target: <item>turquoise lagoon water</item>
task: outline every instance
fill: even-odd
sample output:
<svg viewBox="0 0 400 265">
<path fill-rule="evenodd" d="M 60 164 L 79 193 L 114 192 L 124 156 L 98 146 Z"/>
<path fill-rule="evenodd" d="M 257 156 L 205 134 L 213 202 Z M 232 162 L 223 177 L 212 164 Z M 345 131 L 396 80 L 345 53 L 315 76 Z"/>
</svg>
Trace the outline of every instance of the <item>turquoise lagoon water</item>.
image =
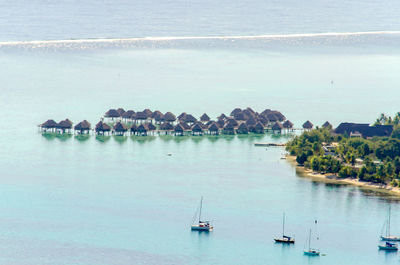
<svg viewBox="0 0 400 265">
<path fill-rule="evenodd" d="M 175 137 L 109 137 L 41 136 L 36 125 L 50 118 L 58 120 L 68 117 L 76 123 L 86 118 L 94 125 L 107 109 L 118 107 L 137 110 L 148 108 L 178 113 L 185 111 L 198 116 L 205 112 L 213 117 L 237 107 L 251 107 L 258 111 L 268 108 L 281 110 L 298 127 L 308 118 L 317 126 L 328 120 L 335 125 L 343 121 L 371 122 L 382 112 L 393 114 L 398 111 L 400 56 L 399 33 L 352 34 L 348 35 L 239 38 L 138 39 L 101 42 L 78 41 L 74 43 L 5 43 L 10 41 L 37 40 L 82 39 L 101 37 L 126 38 L 132 37 L 249 35 L 336 32 L 399 31 L 398 1 L 350 1 L 313 1 L 305 3 L 294 1 L 233 3 L 221 1 L 208 2 L 114 1 L 90 2 L 60 1 L 56 4 L 46 1 L 16 1 L 2 4 L 0 48 L 0 193 L 0 263 L 5 264 L 31 265 L 44 264 L 365 264 L 399 264 L 397 253 L 384 253 L 377 250 L 378 241 L 389 203 L 392 207 L 392 231 L 400 234 L 399 200 L 391 196 L 354 187 L 312 181 L 301 176 L 291 164 L 281 158 L 283 150 L 279 148 L 255 148 L 253 142 L 284 142 L 289 138 L 274 136 Z M 191 233 L 190 228 L 200 197 L 204 196 L 204 217 L 213 221 L 215 229 L 212 233 Z M 286 212 L 287 232 L 296 236 L 296 246 L 285 246 L 273 244 L 273 237 L 280 235 L 282 211 Z M 310 226 L 316 236 L 312 243 L 327 255 L 315 258 L 304 257 L 302 253 Z"/>
</svg>

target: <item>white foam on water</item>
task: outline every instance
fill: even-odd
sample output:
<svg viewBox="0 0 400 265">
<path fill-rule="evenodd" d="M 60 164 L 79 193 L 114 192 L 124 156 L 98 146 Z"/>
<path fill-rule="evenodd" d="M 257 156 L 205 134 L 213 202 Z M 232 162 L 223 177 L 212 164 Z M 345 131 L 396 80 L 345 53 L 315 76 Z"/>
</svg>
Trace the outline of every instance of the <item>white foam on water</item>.
<svg viewBox="0 0 400 265">
<path fill-rule="evenodd" d="M 337 32 L 315 33 L 280 34 L 258 35 L 227 36 L 186 36 L 181 37 L 177 36 L 159 37 L 122 38 L 107 38 L 85 39 L 48 40 L 24 41 L 8 41 L 0 42 L 0 47 L 11 46 L 38 46 L 57 45 L 80 44 L 122 43 L 153 41 L 151 42 L 163 41 L 196 40 L 245 40 L 268 39 L 312 38 L 313 37 L 349 37 L 354 36 L 377 35 L 389 35 L 400 34 L 400 31 L 374 31 L 368 32 Z"/>
</svg>

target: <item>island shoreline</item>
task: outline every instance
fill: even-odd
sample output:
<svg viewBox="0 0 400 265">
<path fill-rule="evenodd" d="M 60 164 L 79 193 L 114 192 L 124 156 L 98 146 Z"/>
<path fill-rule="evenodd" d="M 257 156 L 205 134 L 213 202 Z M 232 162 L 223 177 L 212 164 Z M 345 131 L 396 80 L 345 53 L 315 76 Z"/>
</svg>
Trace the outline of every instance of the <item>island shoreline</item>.
<svg viewBox="0 0 400 265">
<path fill-rule="evenodd" d="M 296 161 L 296 156 L 286 155 L 286 159 L 290 164 L 294 166 L 298 175 L 317 181 L 329 183 L 348 185 L 356 186 L 365 189 L 386 193 L 400 197 L 400 188 L 384 184 L 380 184 L 369 182 L 362 182 L 357 179 L 349 178 L 341 178 L 336 175 L 332 173 L 323 174 L 304 167 L 299 165 Z"/>
</svg>

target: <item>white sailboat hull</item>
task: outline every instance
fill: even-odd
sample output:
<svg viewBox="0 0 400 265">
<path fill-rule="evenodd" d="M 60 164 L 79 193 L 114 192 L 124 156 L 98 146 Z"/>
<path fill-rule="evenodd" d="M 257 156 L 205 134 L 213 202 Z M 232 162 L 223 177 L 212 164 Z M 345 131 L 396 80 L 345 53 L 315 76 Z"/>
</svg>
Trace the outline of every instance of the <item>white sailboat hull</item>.
<svg viewBox="0 0 400 265">
<path fill-rule="evenodd" d="M 192 231 L 205 231 L 209 232 L 213 230 L 213 226 L 210 226 L 206 227 L 208 226 L 192 225 L 191 228 Z"/>
<path fill-rule="evenodd" d="M 384 241 L 400 241 L 400 237 L 394 236 L 381 236 L 381 240 Z"/>
</svg>

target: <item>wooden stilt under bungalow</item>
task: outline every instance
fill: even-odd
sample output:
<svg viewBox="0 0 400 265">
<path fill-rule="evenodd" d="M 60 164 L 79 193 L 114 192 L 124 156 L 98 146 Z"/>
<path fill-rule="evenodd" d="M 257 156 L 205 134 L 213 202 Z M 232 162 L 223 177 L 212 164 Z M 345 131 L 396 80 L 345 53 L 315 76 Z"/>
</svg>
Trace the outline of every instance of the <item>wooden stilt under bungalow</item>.
<svg viewBox="0 0 400 265">
<path fill-rule="evenodd" d="M 122 122 L 118 121 L 113 127 L 114 131 L 115 134 L 121 136 L 122 136 L 128 131 L 128 127 L 124 124 Z"/>
<path fill-rule="evenodd" d="M 74 127 L 75 132 L 77 132 L 79 134 L 89 134 L 91 129 L 91 124 L 86 120 L 84 120 L 80 122 Z"/>
<path fill-rule="evenodd" d="M 129 110 L 125 112 L 121 115 L 122 119 L 126 120 L 125 121 L 125 122 L 132 121 L 133 121 L 135 113 L 133 110 Z"/>
<path fill-rule="evenodd" d="M 210 121 L 210 117 L 205 113 L 200 117 L 200 121 L 205 122 L 206 122 Z"/>
<path fill-rule="evenodd" d="M 66 120 L 61 121 L 57 124 L 57 128 L 58 132 L 63 133 L 70 133 L 72 128 L 73 123 L 68 119 L 64 119 Z"/>
<path fill-rule="evenodd" d="M 289 131 L 290 130 L 292 130 L 294 125 L 290 120 L 286 120 L 283 124 L 283 128 L 284 128 Z"/>
<path fill-rule="evenodd" d="M 169 112 L 165 113 L 164 117 L 164 121 L 166 122 L 173 123 L 176 121 L 176 117 L 173 113 Z"/>
<path fill-rule="evenodd" d="M 271 128 L 272 129 L 272 133 L 279 133 L 279 135 L 282 131 L 283 127 L 283 125 L 278 121 L 274 123 Z"/>
<path fill-rule="evenodd" d="M 154 113 L 153 111 L 152 117 L 154 120 L 156 124 L 161 124 L 164 120 L 164 115 L 159 111 L 155 111 Z"/>
<path fill-rule="evenodd" d="M 216 122 L 214 122 L 208 127 L 208 131 L 210 135 L 219 135 L 220 128 L 219 127 Z"/>
<path fill-rule="evenodd" d="M 133 134 L 134 136 L 137 132 L 137 125 L 134 123 L 133 123 L 130 128 L 130 130 L 131 136 Z"/>
<path fill-rule="evenodd" d="M 111 130 L 111 127 L 109 125 L 102 121 L 101 121 L 96 124 L 95 129 L 96 134 L 101 135 L 105 135 L 106 133 L 109 134 Z"/>
<path fill-rule="evenodd" d="M 222 132 L 224 133 L 222 134 L 233 135 L 235 134 L 235 127 L 233 123 L 231 121 L 229 124 L 229 122 L 226 124 L 225 125 Z"/>
<path fill-rule="evenodd" d="M 241 123 L 237 129 L 236 132 L 238 134 L 248 134 L 249 132 L 249 130 L 246 124 L 247 123 Z"/>
<path fill-rule="evenodd" d="M 313 124 L 308 120 L 302 125 L 304 126 L 302 126 L 304 130 L 311 130 L 313 128 Z"/>
<path fill-rule="evenodd" d="M 50 119 L 43 123 L 44 124 L 39 125 L 40 129 L 46 132 L 51 131 L 51 132 L 55 132 L 58 124 L 54 120 Z"/>
<path fill-rule="evenodd" d="M 145 124 L 147 125 L 148 132 L 151 132 L 149 133 L 154 134 L 154 132 L 157 128 L 154 124 L 150 123 Z"/>
</svg>

